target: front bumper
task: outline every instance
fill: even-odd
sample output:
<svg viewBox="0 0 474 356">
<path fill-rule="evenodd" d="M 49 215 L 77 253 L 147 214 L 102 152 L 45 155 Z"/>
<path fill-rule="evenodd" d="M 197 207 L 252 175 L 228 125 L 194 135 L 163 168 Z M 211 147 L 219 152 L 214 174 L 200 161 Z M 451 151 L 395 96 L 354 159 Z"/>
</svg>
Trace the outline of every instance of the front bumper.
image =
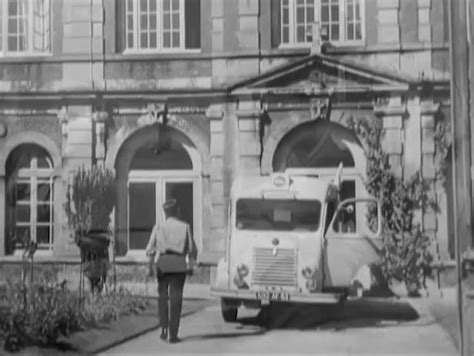
<svg viewBox="0 0 474 356">
<path fill-rule="evenodd" d="M 285 301 L 279 301 L 275 300 L 274 302 L 295 303 L 322 304 L 337 304 L 342 302 L 346 297 L 346 295 L 341 293 L 318 293 L 308 294 L 290 293 L 290 299 Z M 241 290 L 219 289 L 211 287 L 211 296 L 222 298 L 226 298 L 243 300 L 262 301 L 256 297 L 258 291 L 252 290 Z M 270 302 L 273 302 L 271 299 Z"/>
</svg>

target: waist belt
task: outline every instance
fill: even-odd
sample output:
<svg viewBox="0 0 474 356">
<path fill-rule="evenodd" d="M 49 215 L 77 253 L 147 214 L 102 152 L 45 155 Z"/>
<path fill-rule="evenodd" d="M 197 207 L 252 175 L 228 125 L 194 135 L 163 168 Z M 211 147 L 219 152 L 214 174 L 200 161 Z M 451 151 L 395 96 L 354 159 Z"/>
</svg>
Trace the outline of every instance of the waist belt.
<svg viewBox="0 0 474 356">
<path fill-rule="evenodd" d="M 184 253 L 180 253 L 172 250 L 167 250 L 164 252 L 160 253 L 160 256 L 167 255 L 172 255 L 185 256 L 185 254 Z"/>
</svg>

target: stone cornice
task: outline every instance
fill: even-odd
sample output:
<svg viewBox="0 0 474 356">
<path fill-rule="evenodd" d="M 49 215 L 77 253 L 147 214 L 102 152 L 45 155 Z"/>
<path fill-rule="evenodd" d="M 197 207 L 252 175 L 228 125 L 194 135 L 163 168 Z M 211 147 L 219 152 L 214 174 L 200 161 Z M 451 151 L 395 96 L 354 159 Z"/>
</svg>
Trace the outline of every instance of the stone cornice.
<svg viewBox="0 0 474 356">
<path fill-rule="evenodd" d="M 224 114 L 222 110 L 211 106 L 207 109 L 205 114 L 208 119 L 213 120 L 220 120 L 223 118 Z"/>
<path fill-rule="evenodd" d="M 431 6 L 431 0 L 417 0 L 418 9 L 419 8 L 430 8 Z"/>
<path fill-rule="evenodd" d="M 375 106 L 374 108 L 374 112 L 376 115 L 383 116 L 395 116 L 404 115 L 407 113 L 407 109 L 405 105 L 389 106 L 391 105 L 384 105 L 382 106 Z"/>
<path fill-rule="evenodd" d="M 104 111 L 95 111 L 97 112 L 93 112 L 92 117 L 93 121 L 98 122 L 103 122 L 107 120 L 109 115 L 108 112 Z"/>
<path fill-rule="evenodd" d="M 377 0 L 377 8 L 382 9 L 398 9 L 400 6 L 400 0 Z"/>
<path fill-rule="evenodd" d="M 0 115 L 3 116 L 29 116 L 50 115 L 59 115 L 60 111 L 59 109 L 34 109 L 12 108 L 2 108 L 4 109 L 0 109 Z"/>
<path fill-rule="evenodd" d="M 427 102 L 425 102 L 421 104 L 421 115 L 433 115 L 437 113 L 439 111 L 440 105 L 439 103 Z"/>
<path fill-rule="evenodd" d="M 255 119 L 260 118 L 261 114 L 262 115 L 264 111 L 265 110 L 256 108 L 254 109 L 240 109 L 236 111 L 236 116 L 240 119 L 249 119 L 253 118 Z"/>
</svg>

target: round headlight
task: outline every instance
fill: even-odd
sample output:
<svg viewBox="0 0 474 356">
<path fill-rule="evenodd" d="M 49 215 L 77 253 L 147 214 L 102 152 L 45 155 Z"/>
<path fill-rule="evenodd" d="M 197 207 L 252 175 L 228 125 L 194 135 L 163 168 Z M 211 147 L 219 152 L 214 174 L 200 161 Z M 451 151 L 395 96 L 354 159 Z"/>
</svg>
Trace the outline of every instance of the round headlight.
<svg viewBox="0 0 474 356">
<path fill-rule="evenodd" d="M 237 274 L 242 278 L 248 275 L 249 273 L 249 268 L 244 264 L 239 264 L 237 267 Z"/>
<path fill-rule="evenodd" d="M 309 279 L 313 278 L 314 274 L 315 274 L 315 270 L 314 270 L 310 267 L 304 267 L 302 271 L 303 276 L 307 279 Z"/>
</svg>

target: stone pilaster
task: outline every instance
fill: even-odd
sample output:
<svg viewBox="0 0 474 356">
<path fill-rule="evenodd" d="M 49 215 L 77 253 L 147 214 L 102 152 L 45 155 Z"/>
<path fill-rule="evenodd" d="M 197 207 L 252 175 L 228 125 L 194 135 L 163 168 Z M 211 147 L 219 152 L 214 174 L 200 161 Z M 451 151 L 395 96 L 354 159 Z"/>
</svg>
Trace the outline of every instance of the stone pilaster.
<svg viewBox="0 0 474 356">
<path fill-rule="evenodd" d="M 259 133 L 259 121 L 261 114 L 260 102 L 247 101 L 245 102 L 240 102 L 237 112 L 239 135 L 239 174 L 246 175 L 260 175 L 260 163 L 261 147 Z"/>
<path fill-rule="evenodd" d="M 377 32 L 378 36 L 378 43 L 400 43 L 399 8 L 400 10 L 400 0 L 377 0 L 378 26 Z"/>
<path fill-rule="evenodd" d="M 418 42 L 426 42 L 430 43 L 432 38 L 431 29 L 430 13 L 431 7 L 431 0 L 417 0 L 417 4 L 418 32 Z"/>
<path fill-rule="evenodd" d="M 448 246 L 447 214 L 446 197 L 442 197 L 439 193 L 444 191 L 443 187 L 438 185 L 436 181 L 437 176 L 435 159 L 436 147 L 434 138 L 436 125 L 435 116 L 439 110 L 439 104 L 436 104 L 431 101 L 422 102 L 420 106 L 421 128 L 422 174 L 423 178 L 429 182 L 429 199 L 439 207 L 439 213 L 430 206 L 424 207 L 423 216 L 423 230 L 432 240 L 431 248 L 435 257 L 446 258 L 449 251 Z"/>
<path fill-rule="evenodd" d="M 403 157 L 404 150 L 403 143 L 403 125 L 404 117 L 406 114 L 406 106 L 401 104 L 401 98 L 397 97 L 388 99 L 390 100 L 382 105 L 375 106 L 374 112 L 383 120 L 384 136 L 381 143 L 384 150 L 389 156 L 389 160 L 392 170 L 397 176 L 402 177 L 404 172 Z"/>
<path fill-rule="evenodd" d="M 5 232 L 5 222 L 6 224 L 5 217 L 6 212 L 5 209 L 5 197 L 6 193 L 5 188 L 5 176 L 1 174 L 0 179 L 0 226 L 2 227 L 0 230 L 0 256 L 4 256 L 5 254 L 5 243 L 6 239 Z"/>
<path fill-rule="evenodd" d="M 62 110 L 63 115 L 62 119 L 63 145 L 63 149 L 62 153 L 63 157 L 63 167 L 65 172 L 69 172 L 74 170 L 83 165 L 87 167 L 91 165 L 93 156 L 93 124 L 91 106 L 68 106 Z"/>
<path fill-rule="evenodd" d="M 420 118 L 421 116 L 421 133 L 422 173 L 423 177 L 429 179 L 436 179 L 436 174 L 434 158 L 435 154 L 435 142 L 434 138 L 435 132 L 435 115 L 439 109 L 439 104 L 435 104 L 432 102 L 425 102 L 421 104 Z"/>
<path fill-rule="evenodd" d="M 421 137 L 422 133 L 421 128 L 421 114 L 420 99 L 417 97 L 413 98 L 410 98 L 407 102 L 408 117 L 406 121 L 405 130 L 405 150 L 406 154 L 404 155 L 405 171 L 404 178 L 409 179 L 418 172 L 421 172 L 422 168 L 422 162 L 421 157 L 422 153 L 421 148 Z"/>
<path fill-rule="evenodd" d="M 88 61 L 72 62 L 67 61 L 63 63 L 63 83 L 66 88 L 83 89 L 95 88 L 100 89 L 104 88 L 104 65 L 103 61 L 104 51 L 104 36 L 103 25 L 104 15 L 103 0 L 70 0 L 63 3 L 63 57 L 84 58 Z"/>
<path fill-rule="evenodd" d="M 226 210 L 226 204 L 224 184 L 224 157 L 225 139 L 224 124 L 223 126 L 224 111 L 221 105 L 211 106 L 207 111 L 206 115 L 210 122 L 211 139 L 210 146 L 210 156 L 211 166 L 210 183 L 211 205 L 211 220 L 210 235 L 207 239 L 204 235 L 203 247 L 205 251 L 225 251 Z"/>
<path fill-rule="evenodd" d="M 239 40 L 239 49 L 259 49 L 259 2 L 254 0 L 239 0 L 239 32 L 238 36 Z"/>
<path fill-rule="evenodd" d="M 94 112 L 92 116 L 94 128 L 93 137 L 94 139 L 93 144 L 94 154 L 93 156 L 97 164 L 102 165 L 105 163 L 106 147 L 105 143 L 106 139 L 106 132 L 107 128 L 106 126 L 106 122 L 108 118 L 108 113 L 103 111 Z"/>
<path fill-rule="evenodd" d="M 61 121 L 62 139 L 62 162 L 63 164 L 62 177 L 57 179 L 60 184 L 55 184 L 55 195 L 64 197 L 67 190 L 67 186 L 71 176 L 80 166 L 90 167 L 93 161 L 94 149 L 93 144 L 94 140 L 93 135 L 94 135 L 92 115 L 92 111 L 90 106 L 64 106 L 58 115 L 58 119 Z M 78 250 L 73 241 L 73 237 L 68 228 L 65 214 L 63 209 L 56 209 L 59 215 L 54 217 L 61 223 L 57 228 L 61 232 L 54 236 L 62 236 L 63 238 L 58 247 L 62 255 L 77 254 Z M 62 207 L 62 203 L 57 205 Z"/>
<path fill-rule="evenodd" d="M 224 2 L 220 0 L 212 0 L 211 4 L 212 42 L 212 52 L 219 52 L 223 51 L 224 47 L 224 16 L 223 12 Z"/>
<path fill-rule="evenodd" d="M 224 51 L 224 6 L 224 2 L 220 0 L 211 0 L 211 29 L 212 42 L 211 46 L 213 54 Z M 212 59 L 212 79 L 213 83 L 217 84 L 221 84 L 226 81 L 227 71 L 227 64 L 226 59 L 220 58 L 216 59 Z"/>
</svg>

